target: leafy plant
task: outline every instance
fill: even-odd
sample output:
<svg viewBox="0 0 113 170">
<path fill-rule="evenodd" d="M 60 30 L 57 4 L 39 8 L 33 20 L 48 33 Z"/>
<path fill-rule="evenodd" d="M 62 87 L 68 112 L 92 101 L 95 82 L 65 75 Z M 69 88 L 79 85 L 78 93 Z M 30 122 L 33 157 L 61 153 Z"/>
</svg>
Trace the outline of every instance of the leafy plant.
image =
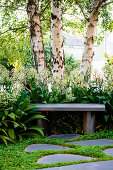
<svg viewBox="0 0 113 170">
<path fill-rule="evenodd" d="M 45 40 L 44 47 L 46 58 L 46 63 L 47 67 L 49 70 L 50 72 L 51 70 L 51 45 L 50 40 L 49 38 L 46 42 Z"/>
<path fill-rule="evenodd" d="M 80 60 L 75 60 L 77 59 L 73 58 L 72 54 L 71 56 L 68 57 L 67 55 L 65 58 L 65 71 L 69 76 L 71 72 L 72 71 L 76 69 L 80 70 L 80 64 L 81 64 Z"/>
<path fill-rule="evenodd" d="M 2 139 L 7 144 L 6 139 L 13 141 L 18 140 L 16 139 L 22 140 L 23 136 L 39 136 L 39 134 L 44 135 L 43 131 L 41 127 L 34 126 L 32 123 L 33 120 L 40 119 L 45 119 L 45 117 L 43 115 L 35 113 L 34 107 L 35 109 L 36 105 L 29 105 L 30 101 L 30 98 L 26 95 L 22 93 L 20 97 L 14 103 L 11 101 L 8 102 L 10 103 L 1 103 L 0 112 L 0 139 Z"/>
</svg>

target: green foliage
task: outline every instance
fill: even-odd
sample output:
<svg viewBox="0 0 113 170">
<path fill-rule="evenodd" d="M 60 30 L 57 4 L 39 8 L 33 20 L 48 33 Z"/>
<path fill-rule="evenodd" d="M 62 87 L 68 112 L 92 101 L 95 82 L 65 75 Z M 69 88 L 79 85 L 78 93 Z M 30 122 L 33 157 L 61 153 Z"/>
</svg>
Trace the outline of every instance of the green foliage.
<svg viewBox="0 0 113 170">
<path fill-rule="evenodd" d="M 8 101 L 8 103 L 1 102 L 0 105 L 0 129 L 2 138 L 1 136 L 2 141 L 4 136 L 4 142 L 6 143 L 5 139 L 10 139 L 8 140 L 14 141 L 18 139 L 21 140 L 23 136 L 31 136 L 31 131 L 33 134 L 33 136 L 39 136 L 39 134 L 44 135 L 42 130 L 40 127 L 34 126 L 33 126 L 31 122 L 36 119 L 44 119 L 45 117 L 39 114 L 36 114 L 34 108 L 37 106 L 35 105 L 29 105 L 30 100 L 28 96 L 26 94 L 22 93 L 17 100 L 18 101 L 12 102 L 13 101 Z"/>
<path fill-rule="evenodd" d="M 47 131 L 49 135 L 54 134 L 70 134 L 79 133 L 83 133 L 83 121 L 82 123 L 83 113 L 81 112 L 62 112 L 58 111 L 60 112 L 53 112 L 55 113 L 50 112 L 46 114 L 47 119 L 49 120 L 48 123 L 48 131 Z"/>
<path fill-rule="evenodd" d="M 1 50 L 0 57 L 0 63 L 6 66 L 7 64 L 9 68 L 10 66 L 11 68 L 11 65 L 17 69 L 18 70 L 23 65 L 28 66 L 30 67 L 34 65 L 33 57 L 31 52 L 30 41 L 28 35 L 29 34 L 24 32 L 24 34 L 22 34 L 19 36 L 15 38 L 12 38 L 17 35 L 15 34 L 11 35 L 13 34 L 4 35 L 0 37 L 0 52 Z"/>
<path fill-rule="evenodd" d="M 57 139 L 38 138 L 34 138 L 30 139 L 31 138 L 20 141 L 14 144 L 10 144 L 7 146 L 5 148 L 3 144 L 0 145 L 0 153 L 1 157 L 0 166 L 1 170 L 3 170 L 8 169 L 6 170 L 15 169 L 30 169 L 28 170 L 35 169 L 48 168 L 57 166 L 63 166 L 68 165 L 77 164 L 85 162 L 91 162 L 96 161 L 109 160 L 113 159 L 112 157 L 108 156 L 102 151 L 107 148 L 113 147 L 113 145 L 105 146 L 84 146 L 72 145 L 66 144 L 63 140 Z M 40 158 L 48 155 L 59 154 L 64 154 L 62 153 L 68 154 L 83 155 L 92 156 L 90 157 L 95 158 L 97 159 L 92 159 L 89 161 L 84 161 L 66 162 L 60 162 L 53 164 L 46 165 L 42 164 L 37 164 L 36 161 Z M 54 150 L 38 151 L 27 153 L 24 150 L 28 145 L 33 144 L 37 144 L 35 143 L 40 144 L 38 143 L 45 144 L 53 144 L 65 146 L 69 147 L 72 149 L 56 151 Z M 108 133 L 102 132 L 100 133 L 92 134 L 92 137 L 87 135 L 87 138 L 94 139 L 94 136 L 97 136 L 97 138 L 101 138 L 101 137 L 103 133 L 103 137 L 109 138 L 110 135 L 112 140 L 113 138 L 113 133 L 111 132 L 106 132 Z M 80 136 L 81 140 L 83 137 L 83 140 L 86 139 L 86 136 Z"/>
<path fill-rule="evenodd" d="M 51 44 L 49 39 L 47 39 L 44 43 L 44 47 L 46 58 L 46 65 L 49 71 L 51 71 Z"/>
<path fill-rule="evenodd" d="M 105 75 L 106 83 L 106 87 L 108 91 L 112 91 L 113 89 L 113 55 L 112 57 L 108 57 L 108 56 L 109 55 L 105 54 L 106 61 L 105 68 Z"/>
<path fill-rule="evenodd" d="M 38 82 L 36 86 L 30 87 L 30 94 L 31 102 L 36 103 L 86 103 L 92 103 L 105 104 L 106 108 L 105 117 L 104 115 L 105 121 L 104 123 L 103 121 L 104 128 L 111 129 L 113 128 L 112 126 L 113 118 L 113 91 L 108 91 L 108 89 L 111 89 L 112 84 L 106 84 L 98 78 L 94 79 L 96 80 L 91 82 L 88 88 L 84 85 L 84 82 L 80 74 L 76 72 L 72 72 L 69 76 L 64 75 L 66 76 L 61 80 L 53 80 L 50 75 L 46 77 L 42 76 L 44 78 L 38 79 Z M 82 128 L 78 127 L 76 127 L 74 131 L 73 130 L 73 122 L 69 123 L 67 120 L 71 119 L 71 115 L 70 113 L 68 117 L 64 112 L 61 117 L 56 114 L 54 114 L 58 116 L 54 117 L 54 119 L 49 117 L 48 119 L 51 119 L 51 130 L 53 126 L 54 131 L 54 133 L 56 128 L 56 133 L 61 130 L 62 133 L 67 133 L 72 132 L 74 134 L 75 130 L 81 132 L 82 134 Z M 74 119 L 74 123 L 76 124 L 76 116 Z M 80 121 L 81 117 L 77 119 Z M 32 82 L 34 85 L 35 83 Z"/>
<path fill-rule="evenodd" d="M 65 57 L 65 71 L 69 76 L 72 70 L 73 72 L 75 69 L 80 70 L 80 63 L 82 63 L 78 60 L 74 59 L 72 55 L 68 57 Z"/>
<path fill-rule="evenodd" d="M 37 74 L 35 70 L 32 68 L 29 69 L 25 68 L 21 68 L 20 71 L 12 73 L 11 77 L 10 78 L 10 73 L 6 68 L 2 66 L 1 68 L 2 68 L 0 73 L 1 77 L 2 78 L 0 83 L 4 87 L 2 93 L 0 94 L 1 100 L 2 101 L 6 103 L 11 100 L 13 104 L 14 103 L 16 102 L 22 91 L 28 96 L 29 96 L 31 104 L 32 103 L 65 103 L 98 103 L 102 104 L 102 103 L 106 105 L 106 112 L 104 117 L 106 121 L 101 124 L 107 129 L 112 129 L 113 115 L 113 96 L 112 85 L 110 81 L 108 84 L 108 80 L 107 78 L 105 83 L 98 78 L 95 79 L 95 81 L 91 82 L 88 88 L 85 86 L 82 77 L 78 71 L 78 69 L 74 69 L 76 70 L 69 73 L 71 74 L 67 75 L 65 74 L 64 78 L 60 80 L 58 79 L 54 80 L 51 76 L 50 72 L 46 71 L 41 73 L 42 74 Z M 66 114 L 64 113 L 59 116 L 55 113 L 56 117 L 52 118 L 53 117 L 48 117 L 51 123 L 50 131 L 53 133 L 53 131 L 57 133 L 73 133 L 78 132 L 83 133 L 81 119 L 82 121 L 82 118 L 76 114 L 77 115 L 73 118 L 73 122 L 69 122 L 72 118 L 71 119 L 72 114 Z M 67 61 L 72 62 L 72 66 L 74 67 L 73 61 L 72 59 Z M 14 113 L 14 111 L 10 110 L 10 113 Z M 24 95 L 22 99 L 23 102 L 24 100 Z M 13 114 L 10 115 L 13 116 Z M 13 118 L 12 116 L 11 119 Z"/>
<path fill-rule="evenodd" d="M 111 131 L 105 130 L 107 131 L 103 131 L 92 133 L 88 135 L 79 135 L 81 136 L 75 139 L 67 139 L 63 141 L 68 142 L 71 141 L 69 142 L 76 141 L 89 140 L 98 139 L 102 139 L 106 138 L 109 139 L 113 139 L 113 131 Z"/>
<path fill-rule="evenodd" d="M 112 127 L 112 113 L 113 102 L 112 97 L 113 99 L 113 94 L 112 90 L 108 92 L 108 85 L 100 81 L 98 77 L 95 81 L 90 83 L 90 85 L 88 89 L 85 85 L 84 87 L 84 82 L 80 74 L 76 72 L 73 72 L 68 76 L 65 75 L 65 78 L 59 81 L 59 79 L 53 80 L 49 72 L 45 72 L 40 75 L 36 75 L 38 74 L 32 69 L 31 71 L 23 70 L 23 72 L 18 76 L 18 74 L 17 73 L 17 77 L 21 77 L 22 78 L 21 83 L 23 83 L 24 87 L 26 90 L 27 95 L 29 95 L 31 103 L 83 103 L 98 103 L 102 104 L 102 103 L 106 105 L 106 112 L 104 117 L 106 121 L 106 125 L 104 121 L 101 125 L 106 126 L 103 128 L 111 129 Z M 71 133 L 78 132 L 82 133 L 82 123 L 79 121 L 83 119 L 79 117 L 80 116 L 74 118 L 73 122 L 68 122 L 72 115 L 68 113 L 68 114 L 63 113 L 60 118 L 60 116 L 57 116 L 53 118 L 48 117 L 51 123 L 51 129 L 50 127 L 51 134 L 56 128 L 56 133 Z M 109 90 L 110 88 L 110 83 L 109 85 Z M 74 126 L 76 127 L 74 130 Z"/>
<path fill-rule="evenodd" d="M 43 133 L 42 129 L 38 127 L 32 126 L 32 122 L 36 119 L 40 118 L 44 119 L 44 116 L 43 116 L 34 112 L 36 111 L 32 108 L 36 107 L 32 105 L 28 105 L 30 104 L 29 91 L 25 91 L 25 89 L 29 83 L 29 80 L 35 79 L 34 73 L 32 71 L 32 77 L 31 74 L 32 69 L 26 70 L 26 72 L 22 68 L 20 71 L 16 72 L 15 71 L 10 73 L 3 65 L 1 65 L 0 70 L 0 86 L 1 90 L 0 97 L 0 139 L 6 143 L 7 145 L 7 141 L 6 140 L 14 141 L 18 139 L 21 140 L 23 136 L 39 136 L 39 134 L 43 135 Z M 24 76 L 23 74 L 23 70 L 25 74 Z"/>
</svg>

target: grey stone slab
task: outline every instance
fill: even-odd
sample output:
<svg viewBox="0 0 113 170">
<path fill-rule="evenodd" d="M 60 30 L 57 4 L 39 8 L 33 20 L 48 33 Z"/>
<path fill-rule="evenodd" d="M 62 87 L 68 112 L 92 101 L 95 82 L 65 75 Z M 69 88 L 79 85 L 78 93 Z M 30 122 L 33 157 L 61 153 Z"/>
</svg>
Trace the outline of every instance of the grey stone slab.
<svg viewBox="0 0 113 170">
<path fill-rule="evenodd" d="M 105 149 L 103 152 L 110 156 L 113 156 L 113 148 L 108 148 L 110 149 Z"/>
<path fill-rule="evenodd" d="M 37 103 L 34 105 L 38 104 L 37 105 L 35 108 L 39 111 L 105 111 L 105 105 L 103 104 L 90 104 L 92 103 L 86 104 L 78 104 L 72 103 L 74 104 L 70 103 L 65 103 L 61 104 L 57 103 L 53 104 L 43 104 Z"/>
<path fill-rule="evenodd" d="M 74 162 L 72 161 L 86 160 L 91 160 L 91 157 L 82 156 L 78 155 L 68 154 L 55 154 L 53 155 L 45 156 L 45 157 L 38 159 L 37 163 L 48 164 L 60 162 L 65 162 L 70 161 Z"/>
<path fill-rule="evenodd" d="M 52 135 L 48 137 L 50 139 L 52 138 L 63 139 L 61 140 L 66 139 L 74 139 L 79 137 L 81 135 L 77 134 L 61 134 L 57 135 Z"/>
<path fill-rule="evenodd" d="M 33 144 L 31 145 L 30 145 L 26 148 L 25 149 L 26 152 L 29 152 L 41 150 L 52 150 L 50 149 L 58 150 L 62 150 L 60 149 L 64 150 L 62 149 L 66 150 L 69 149 L 69 148 L 61 146 L 48 144 Z"/>
<path fill-rule="evenodd" d="M 88 146 L 91 145 L 101 145 L 99 146 L 104 145 L 113 145 L 113 140 L 107 139 L 97 139 L 95 140 L 86 140 L 82 141 L 68 142 L 65 143 L 69 144 L 75 144 Z"/>
<path fill-rule="evenodd" d="M 57 167 L 47 168 L 41 169 L 43 170 L 113 170 L 113 160 L 109 160 L 111 161 L 105 161 L 95 162 L 85 163 L 73 165 L 65 166 Z"/>
</svg>

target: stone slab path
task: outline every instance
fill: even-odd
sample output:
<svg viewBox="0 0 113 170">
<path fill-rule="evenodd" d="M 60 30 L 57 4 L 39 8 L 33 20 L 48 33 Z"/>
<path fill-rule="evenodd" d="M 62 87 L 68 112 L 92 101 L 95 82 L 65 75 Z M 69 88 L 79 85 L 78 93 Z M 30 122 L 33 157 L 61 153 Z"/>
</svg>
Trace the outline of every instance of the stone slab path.
<svg viewBox="0 0 113 170">
<path fill-rule="evenodd" d="M 74 161 L 87 160 L 91 160 L 91 157 L 77 155 L 71 154 L 56 154 L 52 155 L 46 156 L 45 157 L 38 159 L 37 163 L 48 164 L 60 162 L 65 162 L 69 161 L 73 162 Z"/>
<path fill-rule="evenodd" d="M 49 168 L 42 169 L 45 170 L 85 170 L 83 169 L 90 170 L 113 170 L 113 160 L 109 160 L 111 161 L 106 161 L 94 162 L 78 164 L 65 166 Z M 72 161 L 70 162 L 84 160 L 89 160 L 93 159 L 93 158 L 86 156 L 77 155 L 71 154 L 53 154 L 55 155 L 51 155 L 45 156 L 37 160 L 37 163 L 48 164 L 60 162 L 65 162 Z M 52 149 L 57 150 L 65 150 L 70 149 L 70 148 L 57 145 L 47 144 L 33 144 L 31 145 L 30 145 L 26 148 L 25 149 L 26 152 L 30 152 L 40 150 L 48 150 Z M 67 142 L 66 143 L 71 144 L 86 145 L 84 146 L 95 145 L 101 145 L 99 146 L 108 145 L 113 145 L 113 140 L 109 139 L 97 139 L 95 140 L 87 140 L 83 141 Z M 66 135 L 63 134 L 59 135 L 53 135 L 48 138 L 52 138 L 65 139 L 70 139 L 77 138 L 80 136 L 78 135 Z M 110 149 L 104 149 L 106 150 L 102 151 L 108 155 L 113 156 L 113 148 L 108 148 Z"/>
<path fill-rule="evenodd" d="M 40 169 L 41 170 L 113 170 L 113 160 L 109 160 L 111 161 L 106 161 L 94 162 L 86 163 L 71 165 L 59 167 L 48 168 Z"/>
<path fill-rule="evenodd" d="M 77 134 L 62 134 L 58 135 L 52 135 L 48 137 L 49 139 L 53 138 L 62 139 L 62 140 L 67 139 L 74 139 L 79 137 L 81 135 Z"/>
<path fill-rule="evenodd" d="M 108 148 L 110 149 L 105 149 L 103 152 L 110 156 L 113 156 L 113 148 Z"/>
<path fill-rule="evenodd" d="M 52 150 L 50 149 L 58 150 L 62 150 L 60 149 L 65 150 L 69 149 L 69 148 L 57 145 L 45 144 L 33 144 L 31 145 L 30 145 L 26 148 L 25 149 L 26 152 L 29 152 L 41 150 Z"/>
<path fill-rule="evenodd" d="M 102 145 L 100 146 L 105 145 L 113 145 L 113 140 L 107 139 L 97 139 L 95 140 L 86 140 L 82 141 L 68 142 L 65 143 L 69 144 L 75 144 L 88 146 L 91 145 Z"/>
</svg>

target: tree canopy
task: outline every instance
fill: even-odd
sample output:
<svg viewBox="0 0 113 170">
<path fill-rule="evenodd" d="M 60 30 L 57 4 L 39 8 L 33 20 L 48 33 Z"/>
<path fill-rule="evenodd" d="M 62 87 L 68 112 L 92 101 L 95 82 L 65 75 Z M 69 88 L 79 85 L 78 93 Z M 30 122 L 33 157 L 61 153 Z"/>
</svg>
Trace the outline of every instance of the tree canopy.
<svg viewBox="0 0 113 170">
<path fill-rule="evenodd" d="M 0 3 L 0 12 L 1 10 L 0 18 L 1 22 L 0 23 L 0 46 L 1 50 L 0 59 L 5 58 L 7 58 L 8 62 L 11 64 L 15 62 L 16 60 L 26 64 L 28 60 L 29 61 L 33 61 L 31 51 L 30 41 L 29 24 L 26 10 L 27 6 L 27 4 L 25 0 L 11 0 L 13 1 L 7 0 L 2 0 Z M 77 32 L 80 34 L 85 34 L 83 33 L 87 30 L 87 26 L 89 19 L 89 17 L 93 9 L 94 3 L 96 3 L 95 9 L 95 11 L 99 5 L 98 20 L 96 31 L 94 37 L 97 42 L 99 42 L 103 39 L 104 35 L 104 31 L 109 30 L 111 33 L 113 29 L 112 9 L 113 5 L 112 6 L 113 2 L 112 0 L 77 0 L 79 1 L 73 0 L 68 1 L 66 0 L 62 0 L 63 23 L 63 31 L 71 32 L 72 34 Z M 43 34 L 43 40 L 45 41 L 46 38 L 51 29 L 49 28 L 51 28 L 50 23 L 51 25 L 51 0 L 40 0 L 39 3 L 40 17 Z"/>
</svg>

